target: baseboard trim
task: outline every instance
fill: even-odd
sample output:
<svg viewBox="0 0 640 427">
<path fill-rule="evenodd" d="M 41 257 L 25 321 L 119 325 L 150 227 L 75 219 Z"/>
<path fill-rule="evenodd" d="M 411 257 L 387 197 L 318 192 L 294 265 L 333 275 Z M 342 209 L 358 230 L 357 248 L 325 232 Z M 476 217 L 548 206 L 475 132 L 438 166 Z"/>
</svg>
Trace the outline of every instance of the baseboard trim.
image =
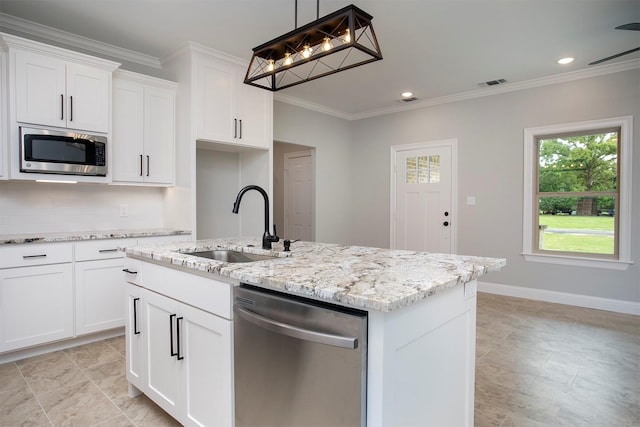
<svg viewBox="0 0 640 427">
<path fill-rule="evenodd" d="M 0 354 L 0 364 L 11 362 L 22 359 L 69 348 L 122 335 L 124 334 L 124 327 L 117 328 L 92 334 L 50 343 L 28 348 L 16 350 Z"/>
<path fill-rule="evenodd" d="M 640 303 L 629 301 L 611 299 L 547 290 L 485 282 L 478 282 L 478 291 L 488 293 L 514 297 L 582 307 L 640 316 Z"/>
</svg>

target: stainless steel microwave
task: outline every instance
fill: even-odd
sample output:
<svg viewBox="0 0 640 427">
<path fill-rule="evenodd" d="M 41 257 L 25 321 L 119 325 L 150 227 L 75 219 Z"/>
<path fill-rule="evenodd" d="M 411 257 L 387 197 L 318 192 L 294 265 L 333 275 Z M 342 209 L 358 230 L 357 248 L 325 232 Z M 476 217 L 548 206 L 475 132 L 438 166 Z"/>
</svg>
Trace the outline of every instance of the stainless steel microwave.
<svg viewBox="0 0 640 427">
<path fill-rule="evenodd" d="M 106 176 L 107 172 L 107 136 L 98 136 L 66 131 L 20 127 L 20 171 L 28 173 L 40 173 L 73 175 Z"/>
</svg>

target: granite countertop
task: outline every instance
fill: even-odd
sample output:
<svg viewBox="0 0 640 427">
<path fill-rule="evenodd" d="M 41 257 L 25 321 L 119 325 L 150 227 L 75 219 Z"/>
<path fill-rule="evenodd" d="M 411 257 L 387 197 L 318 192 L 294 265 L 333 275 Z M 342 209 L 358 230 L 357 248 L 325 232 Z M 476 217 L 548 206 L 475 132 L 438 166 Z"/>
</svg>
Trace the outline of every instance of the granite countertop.
<svg viewBox="0 0 640 427">
<path fill-rule="evenodd" d="M 505 259 L 418 252 L 309 242 L 294 242 L 291 246 L 291 252 L 283 252 L 282 242 L 273 245 L 274 249 L 270 251 L 263 250 L 259 240 L 237 238 L 193 241 L 180 243 L 168 243 L 152 247 L 134 247 L 125 249 L 128 256 L 180 268 L 215 274 L 264 287 L 314 299 L 360 308 L 387 312 L 398 309 L 433 295 L 440 291 L 477 278 L 491 271 L 497 271 L 507 264 Z M 219 248 L 276 256 L 273 260 L 244 263 L 227 263 L 188 255 L 184 253 Z"/>
<path fill-rule="evenodd" d="M 166 229 L 129 229 L 127 230 L 80 231 L 74 232 L 44 233 L 12 234 L 8 235 L 0 235 L 0 245 L 34 243 L 45 243 L 92 240 L 123 238 L 132 238 L 162 236 L 179 235 L 190 235 L 191 231 L 186 230 Z"/>
</svg>

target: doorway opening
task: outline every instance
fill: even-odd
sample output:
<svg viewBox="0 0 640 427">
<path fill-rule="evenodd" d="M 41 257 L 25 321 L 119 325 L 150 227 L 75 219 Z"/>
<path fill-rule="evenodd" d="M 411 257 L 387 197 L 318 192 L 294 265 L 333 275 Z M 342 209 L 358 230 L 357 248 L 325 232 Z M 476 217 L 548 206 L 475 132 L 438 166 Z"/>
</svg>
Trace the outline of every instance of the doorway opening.
<svg viewBox="0 0 640 427">
<path fill-rule="evenodd" d="M 273 200 L 274 221 L 281 239 L 315 241 L 315 147 L 274 141 L 273 150 Z"/>
</svg>

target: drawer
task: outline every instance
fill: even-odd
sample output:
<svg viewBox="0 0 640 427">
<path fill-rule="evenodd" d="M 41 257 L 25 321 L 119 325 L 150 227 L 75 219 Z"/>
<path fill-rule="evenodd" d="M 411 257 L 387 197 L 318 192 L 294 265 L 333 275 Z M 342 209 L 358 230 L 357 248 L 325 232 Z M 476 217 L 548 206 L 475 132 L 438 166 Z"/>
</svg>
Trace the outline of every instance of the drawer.
<svg viewBox="0 0 640 427">
<path fill-rule="evenodd" d="M 133 246 L 137 246 L 137 239 L 133 238 L 127 238 L 125 239 L 111 239 L 76 242 L 75 245 L 75 261 L 81 261 L 98 260 L 102 259 L 123 258 L 125 253 L 117 249 L 120 247 Z"/>
<path fill-rule="evenodd" d="M 6 268 L 53 264 L 72 262 L 73 254 L 73 243 L 40 243 L 28 244 L 4 245 L 0 247 L 0 268 Z"/>
</svg>

